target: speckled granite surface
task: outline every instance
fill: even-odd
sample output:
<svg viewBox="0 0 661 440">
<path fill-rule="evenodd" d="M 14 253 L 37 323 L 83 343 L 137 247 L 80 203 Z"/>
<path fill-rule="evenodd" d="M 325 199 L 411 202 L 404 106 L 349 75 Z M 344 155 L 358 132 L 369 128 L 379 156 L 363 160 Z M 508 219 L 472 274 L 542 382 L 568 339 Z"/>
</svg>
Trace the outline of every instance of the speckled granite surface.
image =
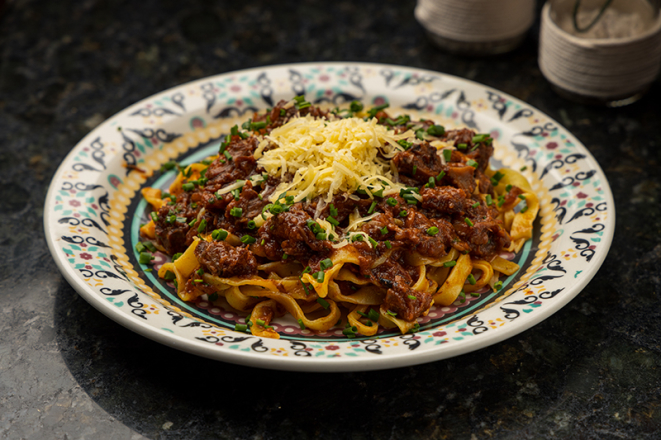
<svg viewBox="0 0 661 440">
<path fill-rule="evenodd" d="M 9 2 L 0 21 L 0 438 L 17 439 L 237 438 L 408 439 L 412 438 L 503 439 L 577 438 L 582 439 L 661 438 L 661 129 L 661 82 L 657 81 L 643 101 L 624 109 L 591 108 L 570 103 L 555 96 L 537 68 L 534 31 L 519 51 L 492 59 L 474 59 L 445 55 L 430 44 L 413 18 L 413 2 L 363 2 L 265 1 L 235 2 L 177 1 L 26 0 Z M 158 345 L 110 321 L 82 300 L 60 275 L 46 247 L 42 230 L 42 208 L 49 181 L 60 161 L 82 136 L 109 116 L 136 101 L 168 87 L 216 73 L 268 64 L 314 60 L 372 61 L 421 67 L 473 79 L 521 98 L 566 125 L 593 153 L 609 177 L 617 206 L 617 229 L 611 252 L 597 276 L 573 302 L 540 325 L 498 345 L 453 359 L 398 370 L 347 374 L 309 374 L 263 371 L 206 360 Z"/>
</svg>

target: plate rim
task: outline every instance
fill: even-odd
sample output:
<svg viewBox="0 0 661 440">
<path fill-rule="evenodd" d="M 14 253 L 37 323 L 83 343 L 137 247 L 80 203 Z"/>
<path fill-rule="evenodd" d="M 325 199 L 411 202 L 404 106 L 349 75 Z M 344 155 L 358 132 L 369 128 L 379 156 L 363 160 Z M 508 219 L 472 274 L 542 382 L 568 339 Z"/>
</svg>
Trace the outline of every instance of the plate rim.
<svg viewBox="0 0 661 440">
<path fill-rule="evenodd" d="M 495 344 L 523 332 L 540 323 L 564 307 L 579 294 L 596 275 L 609 253 L 615 231 L 616 221 L 616 209 L 610 184 L 602 168 L 587 147 L 568 129 L 544 112 L 522 100 L 492 87 L 466 78 L 427 69 L 392 64 L 359 62 L 334 62 L 283 63 L 229 71 L 182 83 L 148 96 L 120 110 L 82 137 L 62 159 L 51 179 L 44 203 L 44 231 L 49 250 L 59 270 L 67 281 L 89 304 L 109 318 L 128 329 L 157 342 L 176 349 L 211 359 L 237 364 L 276 370 L 316 372 L 342 372 L 380 370 L 422 364 L 472 352 Z M 150 324 L 135 319 L 118 309 L 91 290 L 85 282 L 73 272 L 73 268 L 64 262 L 55 246 L 58 239 L 54 235 L 51 218 L 56 213 L 51 210 L 56 191 L 54 184 L 64 170 L 64 166 L 73 156 L 77 147 L 93 136 L 96 130 L 112 123 L 116 118 L 145 103 L 180 88 L 189 87 L 219 77 L 280 68 L 314 67 L 319 66 L 392 68 L 398 70 L 444 77 L 484 90 L 493 92 L 516 103 L 524 104 L 542 115 L 564 132 L 586 158 L 589 163 L 603 178 L 604 195 L 610 213 L 605 221 L 605 232 L 601 243 L 602 251 L 597 253 L 591 263 L 589 273 L 579 279 L 572 287 L 572 291 L 554 299 L 553 303 L 535 313 L 534 317 L 492 332 L 480 338 L 466 340 L 459 344 L 453 344 L 441 350 L 430 350 L 414 353 L 389 353 L 382 357 L 359 357 L 319 358 L 260 356 L 254 354 L 221 349 L 213 345 L 202 345 L 180 335 L 164 332 Z M 460 319 L 465 319 L 477 313 L 476 311 Z"/>
</svg>

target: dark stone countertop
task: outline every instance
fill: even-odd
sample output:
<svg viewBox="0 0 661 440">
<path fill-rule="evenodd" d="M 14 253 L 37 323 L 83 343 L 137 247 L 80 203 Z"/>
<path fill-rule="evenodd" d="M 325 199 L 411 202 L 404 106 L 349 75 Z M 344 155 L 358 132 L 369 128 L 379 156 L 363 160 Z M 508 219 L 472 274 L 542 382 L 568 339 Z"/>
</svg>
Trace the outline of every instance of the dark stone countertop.
<svg viewBox="0 0 661 440">
<path fill-rule="evenodd" d="M 645 99 L 627 108 L 613 109 L 575 105 L 556 96 L 538 70 L 536 27 L 520 49 L 495 58 L 466 58 L 444 54 L 430 43 L 413 17 L 413 2 L 316 2 L 311 0 L 271 2 L 194 1 L 8 0 L 0 26 L 0 439 L 241 438 L 404 439 L 415 438 L 494 439 L 578 438 L 582 439 L 661 438 L 661 134 L 661 82 L 657 81 Z M 598 159 L 611 184 L 617 206 L 617 230 L 610 254 L 596 277 L 571 304 L 534 328 L 489 348 L 444 361 L 387 371 L 345 374 L 307 374 L 267 371 L 215 362 L 167 348 L 128 331 L 87 305 L 60 275 L 47 248 L 42 231 L 43 203 L 50 179 L 61 160 L 89 130 L 124 107 L 165 88 L 214 74 L 261 65 L 314 60 L 379 62 L 426 68 L 471 79 L 514 95 L 566 125 Z"/>
</svg>

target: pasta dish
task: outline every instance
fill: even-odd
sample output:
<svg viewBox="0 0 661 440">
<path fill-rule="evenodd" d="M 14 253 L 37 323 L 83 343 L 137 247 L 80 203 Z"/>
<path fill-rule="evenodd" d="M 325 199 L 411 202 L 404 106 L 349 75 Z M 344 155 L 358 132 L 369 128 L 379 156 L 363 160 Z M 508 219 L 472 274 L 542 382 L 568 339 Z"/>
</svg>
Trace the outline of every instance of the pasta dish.
<svg viewBox="0 0 661 440">
<path fill-rule="evenodd" d="M 179 170 L 167 192 L 148 187 L 141 191 L 152 207 L 151 221 L 140 228 L 143 241 L 136 245 L 141 264 L 150 264 L 156 249 L 171 256 L 173 260 L 159 267 L 158 276 L 173 283 L 181 300 L 193 301 L 202 296 L 216 305 L 246 314 L 245 323 L 234 328 L 261 337 L 280 338 L 271 324 L 278 317 L 290 314 L 303 330 L 324 331 L 340 326 L 347 337 L 376 335 L 380 328 L 397 328 L 403 333 L 417 331 L 419 318 L 425 316 L 433 305 L 447 306 L 487 286 L 494 291 L 502 289 L 501 275 L 512 275 L 519 266 L 499 255 L 505 251 L 517 253 L 531 236 L 539 205 L 528 181 L 517 171 L 509 169 L 492 170 L 488 164 L 494 149 L 492 136 L 465 129 L 448 130 L 430 120 L 413 120 L 407 115 L 392 116 L 386 112 L 387 104 L 367 109 L 357 100 L 345 109 L 324 110 L 298 97 L 256 114 L 225 136 L 217 155 L 185 167 L 170 161 L 163 168 Z"/>
</svg>

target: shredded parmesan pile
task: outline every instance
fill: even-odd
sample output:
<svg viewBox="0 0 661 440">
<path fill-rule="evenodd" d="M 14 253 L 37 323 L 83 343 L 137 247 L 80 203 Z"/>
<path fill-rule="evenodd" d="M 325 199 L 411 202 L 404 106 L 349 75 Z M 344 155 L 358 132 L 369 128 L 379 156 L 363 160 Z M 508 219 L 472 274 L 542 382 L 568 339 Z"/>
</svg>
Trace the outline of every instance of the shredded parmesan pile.
<svg viewBox="0 0 661 440">
<path fill-rule="evenodd" d="M 359 189 L 365 190 L 369 197 L 373 197 L 372 192 L 383 189 L 383 195 L 398 193 L 403 185 L 394 182 L 396 179 L 389 159 L 402 149 L 396 141 L 412 136 L 412 132 L 397 134 L 383 126 L 378 124 L 375 118 L 368 121 L 358 118 L 350 118 L 334 120 L 316 119 L 308 116 L 294 119 L 284 125 L 273 130 L 261 143 L 255 154 L 259 164 L 271 175 L 280 177 L 283 181 L 271 197 L 271 201 L 275 201 L 284 193 L 294 196 L 295 203 L 321 195 L 324 205 L 330 202 L 334 194 L 345 192 L 352 193 Z M 262 152 L 269 142 L 276 144 L 277 148 Z"/>
</svg>

